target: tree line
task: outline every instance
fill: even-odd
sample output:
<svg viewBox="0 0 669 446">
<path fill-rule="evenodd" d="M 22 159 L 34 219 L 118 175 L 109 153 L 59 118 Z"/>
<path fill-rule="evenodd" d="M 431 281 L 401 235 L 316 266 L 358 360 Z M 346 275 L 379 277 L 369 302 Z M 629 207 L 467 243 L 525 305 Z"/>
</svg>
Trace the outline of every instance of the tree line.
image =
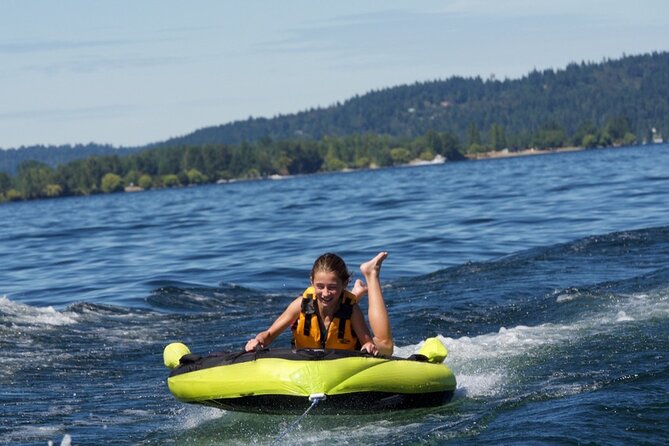
<svg viewBox="0 0 669 446">
<path fill-rule="evenodd" d="M 491 150 L 508 149 L 517 136 L 506 132 L 502 125 L 495 123 L 483 133 L 475 123 L 470 123 L 466 142 L 462 142 L 455 132 L 438 132 L 431 130 L 416 138 L 401 138 L 371 133 L 338 137 L 326 136 L 318 140 L 290 139 L 275 141 L 268 137 L 256 142 L 246 142 L 237 145 L 217 144 L 156 148 L 129 155 L 95 156 L 74 161 L 54 167 L 38 161 L 23 161 L 14 177 L 0 171 L 0 202 L 65 196 L 120 192 L 127 188 L 144 189 L 186 186 L 238 179 L 266 178 L 275 175 L 295 175 L 351 169 L 386 167 L 406 164 L 414 160 L 431 161 L 440 156 L 449 161 L 465 160 L 468 155 Z M 631 132 L 628 119 L 621 117 L 611 117 L 600 129 L 589 122 L 580 125 L 574 133 L 568 134 L 557 126 L 547 126 L 527 136 L 531 146 L 541 149 L 562 147 L 572 145 L 588 147 L 634 144 L 639 139 Z"/>
<path fill-rule="evenodd" d="M 452 133 L 431 131 L 420 137 L 411 139 L 370 134 L 341 137 L 325 137 L 317 141 L 296 139 L 276 141 L 266 138 L 254 143 L 247 142 L 237 145 L 216 144 L 152 149 L 126 156 L 96 156 L 74 161 L 54 167 L 38 161 L 26 161 L 19 166 L 15 176 L 0 172 L 0 201 L 33 199 L 118 192 L 130 187 L 143 189 L 186 186 L 238 179 L 250 179 L 268 177 L 274 175 L 296 175 L 356 168 L 384 167 L 408 163 L 413 159 L 432 160 L 439 155 L 450 161 L 465 159 L 460 150 L 460 142 Z"/>
<path fill-rule="evenodd" d="M 65 145 L 40 145 L 0 150 L 0 172 L 4 172 L 10 174 L 15 174 L 19 165 L 23 162 L 37 160 L 53 167 L 70 162 L 77 159 L 81 159 L 93 156 L 105 156 L 118 155 L 123 156 L 145 150 L 141 148 L 118 148 L 111 145 L 104 145 L 92 143 L 87 144 Z"/>
<path fill-rule="evenodd" d="M 502 149 L 515 150 L 531 147 L 541 149 L 569 146 L 592 147 L 646 143 L 658 140 L 669 132 L 669 52 L 624 57 L 599 63 L 573 63 L 561 70 L 535 70 L 522 78 L 510 80 L 453 77 L 447 80 L 419 83 L 374 91 L 324 109 L 313 109 L 292 115 L 248 120 L 200 130 L 186 136 L 139 148 L 116 149 L 97 145 L 0 151 L 0 164 L 9 158 L 17 167 L 0 173 L 0 201 L 115 192 L 131 185 L 143 188 L 173 187 L 224 180 L 300 174 L 356 168 L 393 166 L 418 158 L 428 160 L 439 154 L 450 160 L 462 159 L 463 155 Z"/>
</svg>

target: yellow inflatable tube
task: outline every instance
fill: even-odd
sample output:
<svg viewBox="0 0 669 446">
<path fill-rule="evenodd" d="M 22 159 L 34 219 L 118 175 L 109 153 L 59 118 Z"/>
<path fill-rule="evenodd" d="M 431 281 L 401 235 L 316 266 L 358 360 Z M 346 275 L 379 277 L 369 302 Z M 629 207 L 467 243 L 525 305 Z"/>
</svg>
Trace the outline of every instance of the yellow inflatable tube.
<svg viewBox="0 0 669 446">
<path fill-rule="evenodd" d="M 263 350 L 251 353 L 217 353 L 203 357 L 189 354 L 188 348 L 182 344 L 170 344 L 164 351 L 164 362 L 169 367 L 174 367 L 167 381 L 169 389 L 176 398 L 187 403 L 202 404 L 232 410 L 273 413 L 299 413 L 309 406 L 309 396 L 324 394 L 325 399 L 319 406 L 318 413 L 363 412 L 391 410 L 436 406 L 449 401 L 456 387 L 455 377 L 449 368 L 442 363 L 447 351 L 437 339 L 425 343 L 419 354 L 407 359 L 376 357 L 358 352 L 331 350 Z"/>
</svg>

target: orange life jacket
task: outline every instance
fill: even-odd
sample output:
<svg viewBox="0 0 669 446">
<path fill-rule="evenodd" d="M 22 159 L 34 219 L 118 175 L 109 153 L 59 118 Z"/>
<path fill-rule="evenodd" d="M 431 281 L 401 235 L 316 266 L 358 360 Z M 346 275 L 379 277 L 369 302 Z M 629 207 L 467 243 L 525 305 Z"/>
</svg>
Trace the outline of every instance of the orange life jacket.
<svg viewBox="0 0 669 446">
<path fill-rule="evenodd" d="M 323 349 L 333 349 L 352 350 L 360 348 L 360 344 L 351 324 L 351 318 L 353 307 L 357 300 L 356 296 L 345 289 L 340 299 L 339 306 L 334 314 L 329 327 L 325 327 L 318 310 L 316 293 L 313 287 L 309 287 L 303 292 L 301 311 L 299 317 L 292 325 L 293 339 L 293 347 L 300 349 L 304 348 Z M 322 336 L 325 331 L 327 336 Z"/>
</svg>

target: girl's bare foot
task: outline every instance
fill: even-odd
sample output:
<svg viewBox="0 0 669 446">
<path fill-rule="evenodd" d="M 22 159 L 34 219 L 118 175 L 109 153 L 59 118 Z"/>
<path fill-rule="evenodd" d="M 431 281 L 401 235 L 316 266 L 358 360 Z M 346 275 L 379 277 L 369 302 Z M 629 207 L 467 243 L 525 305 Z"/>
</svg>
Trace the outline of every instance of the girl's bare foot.
<svg viewBox="0 0 669 446">
<path fill-rule="evenodd" d="M 372 259 L 360 265 L 360 270 L 365 277 L 372 274 L 376 273 L 378 275 L 380 269 L 383 262 L 388 256 L 388 252 L 383 251 L 379 253 Z"/>
<path fill-rule="evenodd" d="M 360 299 L 367 293 L 368 289 L 366 284 L 359 279 L 357 279 L 354 284 L 353 288 L 351 289 L 351 293 L 355 295 L 358 299 Z"/>
</svg>

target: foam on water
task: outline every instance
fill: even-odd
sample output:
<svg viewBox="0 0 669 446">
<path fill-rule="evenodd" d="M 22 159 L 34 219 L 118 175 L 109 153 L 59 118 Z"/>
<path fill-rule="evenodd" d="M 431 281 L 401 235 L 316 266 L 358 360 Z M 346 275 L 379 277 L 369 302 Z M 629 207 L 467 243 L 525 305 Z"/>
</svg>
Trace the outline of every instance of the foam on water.
<svg viewBox="0 0 669 446">
<path fill-rule="evenodd" d="M 226 413 L 226 411 L 210 407 L 189 405 L 190 406 L 184 406 L 178 415 L 180 421 L 179 426 L 180 429 L 191 429 L 201 425 L 212 420 L 218 419 Z"/>
<path fill-rule="evenodd" d="M 12 324 L 27 328 L 39 329 L 44 327 L 53 326 L 59 326 L 76 324 L 78 321 L 77 314 L 69 312 L 60 312 L 50 306 L 46 307 L 36 307 L 12 301 L 3 295 L 0 299 L 0 313 Z"/>
<path fill-rule="evenodd" d="M 60 437 L 60 428 L 51 426 L 21 426 L 11 431 L 3 433 L 2 440 L 3 444 L 19 444 L 26 441 L 26 439 L 53 437 Z"/>
<path fill-rule="evenodd" d="M 94 333 L 95 337 L 103 341 L 104 345 L 123 345 L 128 346 L 147 345 L 145 346 L 153 345 L 157 342 L 163 342 L 164 338 L 161 334 L 156 332 L 156 325 L 155 321 L 147 319 L 146 324 L 141 325 L 141 318 L 136 320 L 133 318 L 133 325 L 119 326 L 104 326 L 96 328 Z"/>
<path fill-rule="evenodd" d="M 72 438 L 69 434 L 65 434 L 60 442 L 60 446 L 71 446 L 72 444 Z M 48 446 L 52 446 L 58 443 L 55 443 L 51 440 L 47 441 Z"/>
<path fill-rule="evenodd" d="M 393 440 L 393 444 L 401 443 L 400 439 L 404 437 L 412 438 L 422 428 L 421 424 L 414 422 L 401 423 L 396 420 L 375 419 L 372 423 L 368 417 L 350 417 L 335 424 L 322 417 L 305 418 L 297 427 L 286 436 L 280 444 L 311 445 L 323 444 L 324 440 L 329 444 L 389 444 L 389 439 Z M 275 436 L 269 432 L 261 437 L 255 437 L 252 444 L 274 444 Z M 282 423 L 275 428 L 277 433 L 286 427 Z"/>
<path fill-rule="evenodd" d="M 342 426 L 336 429 L 332 429 L 328 431 L 328 440 L 338 444 L 369 444 L 371 443 L 382 444 L 392 438 L 400 438 L 404 432 L 414 433 L 422 427 L 417 423 L 397 424 L 399 423 L 386 420 L 379 420 L 372 423 L 360 423 L 356 425 Z M 294 439 L 296 444 L 299 442 L 307 442 L 313 444 L 319 444 L 323 442 L 323 432 L 313 432 L 308 435 L 301 436 L 299 435 Z"/>
<path fill-rule="evenodd" d="M 626 295 L 608 296 L 607 304 L 600 306 L 599 310 L 569 323 L 546 323 L 533 326 L 520 325 L 508 328 L 501 326 L 498 332 L 469 337 L 454 338 L 438 336 L 450 352 L 445 362 L 455 373 L 458 385 L 456 396 L 478 397 L 504 394 L 509 384 L 516 381 L 528 359 L 536 358 L 550 360 L 550 347 L 559 348 L 593 338 L 598 335 L 604 333 L 616 336 L 620 331 L 620 324 L 656 319 L 669 319 L 669 294 L 665 288 L 654 292 Z M 406 357 L 415 352 L 423 345 L 419 344 L 396 348 L 398 356 Z M 560 300 L 565 304 L 573 300 Z"/>
</svg>

